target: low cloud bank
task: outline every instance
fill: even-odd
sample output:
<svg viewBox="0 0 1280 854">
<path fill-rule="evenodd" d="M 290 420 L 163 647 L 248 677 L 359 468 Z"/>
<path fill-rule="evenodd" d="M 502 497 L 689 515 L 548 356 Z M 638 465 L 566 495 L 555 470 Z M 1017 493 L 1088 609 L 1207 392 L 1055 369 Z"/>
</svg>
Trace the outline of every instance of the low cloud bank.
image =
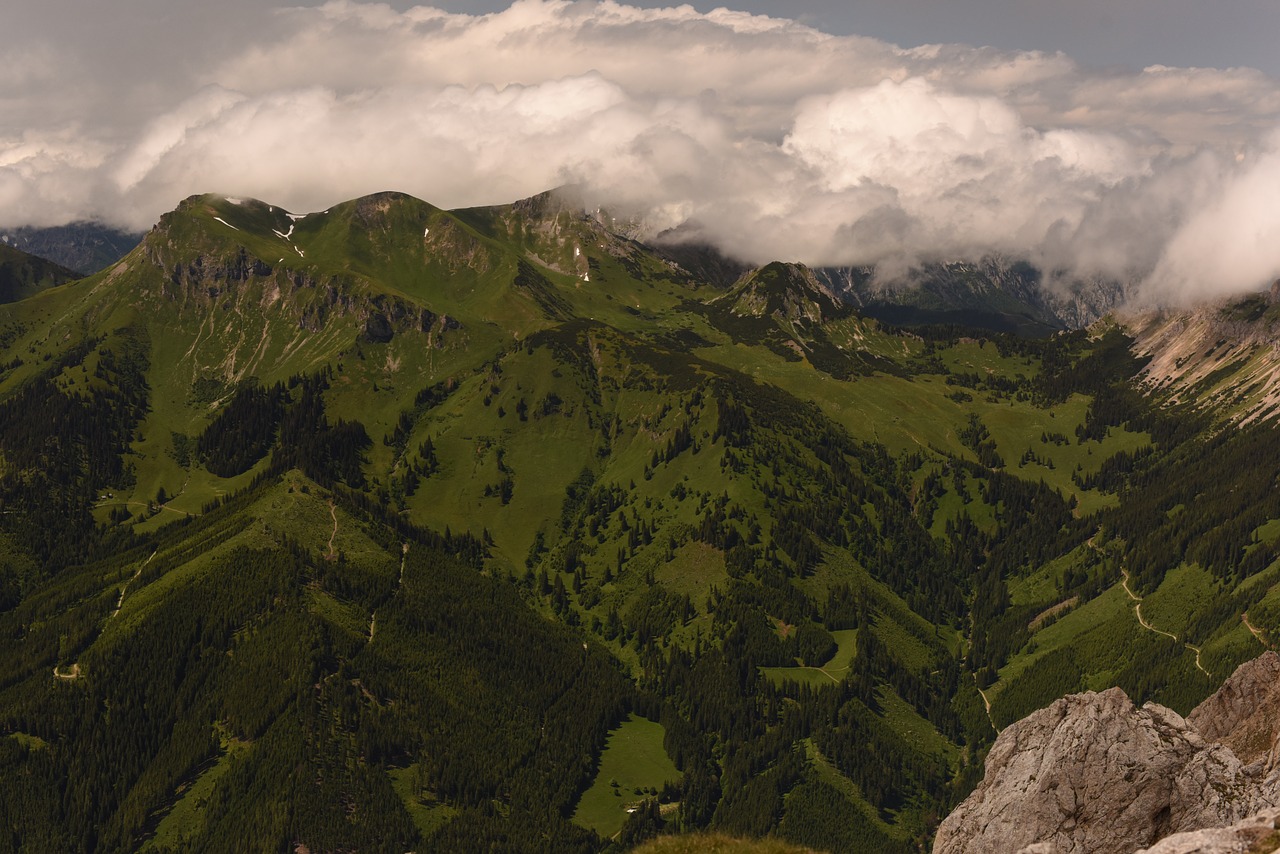
<svg viewBox="0 0 1280 854">
<path fill-rule="evenodd" d="M 265 199 L 301 212 L 383 188 L 403 190 L 445 207 L 506 202 L 566 183 L 582 184 L 592 201 L 641 218 L 652 233 L 675 228 L 747 261 L 797 260 L 816 265 L 877 264 L 890 270 L 923 260 L 947 260 L 995 253 L 1023 257 L 1062 274 L 1140 280 L 1146 299 L 1179 302 L 1262 287 L 1280 275 L 1280 83 L 1254 70 L 1149 68 L 1137 73 L 1085 69 L 1061 54 L 1013 53 L 950 44 L 905 50 L 868 38 L 831 36 L 788 20 L 684 7 L 648 11 L 619 4 L 521 0 L 499 14 L 472 16 L 338 0 L 318 7 L 249 10 L 200 42 L 218 50 L 167 45 L 169 69 L 111 63 L 57 62 L 54 47 L 38 41 L 0 48 L 21 86 L 0 104 L 0 226 L 99 218 L 112 224 L 143 229 L 187 194 L 210 190 Z"/>
</svg>

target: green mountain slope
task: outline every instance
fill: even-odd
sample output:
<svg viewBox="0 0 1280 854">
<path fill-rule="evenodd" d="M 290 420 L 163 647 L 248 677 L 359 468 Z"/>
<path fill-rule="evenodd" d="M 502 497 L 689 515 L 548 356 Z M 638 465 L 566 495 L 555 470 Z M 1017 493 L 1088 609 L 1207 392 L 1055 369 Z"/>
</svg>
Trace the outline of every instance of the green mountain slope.
<svg viewBox="0 0 1280 854">
<path fill-rule="evenodd" d="M 32 295 L 41 289 L 64 283 L 79 277 L 77 273 L 56 264 L 4 244 L 0 244 L 0 303 L 14 302 Z"/>
<path fill-rule="evenodd" d="M 1133 381 L 1147 363 L 1113 323 L 1045 339 L 891 328 L 848 308 L 813 270 L 779 262 L 715 288 L 555 194 L 500 207 L 448 212 L 402 194 L 380 193 L 302 217 L 256 200 L 188 198 L 113 269 L 0 307 L 0 727 L 0 803 L 20 847 L 83 850 L 597 850 L 634 844 L 663 829 L 779 837 L 820 850 L 911 851 L 975 781 L 995 729 L 1067 691 L 1113 684 L 1186 710 L 1280 630 L 1280 503 L 1271 497 L 1280 440 L 1265 424 L 1224 432 L 1207 416 L 1145 393 Z M 631 751 L 659 770 L 624 782 L 600 777 Z"/>
</svg>

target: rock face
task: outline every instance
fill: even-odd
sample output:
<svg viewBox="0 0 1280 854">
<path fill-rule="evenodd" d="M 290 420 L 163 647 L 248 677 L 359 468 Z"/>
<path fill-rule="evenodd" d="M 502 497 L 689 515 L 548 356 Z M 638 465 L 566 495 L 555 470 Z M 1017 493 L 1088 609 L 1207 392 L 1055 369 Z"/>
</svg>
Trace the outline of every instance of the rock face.
<svg viewBox="0 0 1280 854">
<path fill-rule="evenodd" d="M 1280 744 L 1280 657 L 1272 652 L 1241 666 L 1225 684 L 1186 718 L 1154 702 L 1137 709 L 1119 688 L 1068 696 L 1014 724 L 999 735 L 987 759 L 985 780 L 942 824 L 935 839 L 935 854 L 975 854 L 995 851 L 1040 854 L 1135 851 L 1177 834 L 1234 825 L 1264 809 L 1280 806 Z"/>
<path fill-rule="evenodd" d="M 1280 414 L 1275 407 L 1280 401 L 1280 306 L 1280 289 L 1186 309 L 1122 313 L 1118 317 L 1134 340 L 1133 352 L 1151 359 L 1139 375 L 1146 386 L 1162 391 L 1172 399 L 1245 423 L 1274 420 Z"/>
<path fill-rule="evenodd" d="M 1190 713 L 1187 719 L 1207 740 L 1228 746 L 1241 761 L 1265 776 L 1274 777 L 1280 769 L 1280 655 L 1270 651 L 1254 661 L 1242 666 L 1211 696 Z"/>
<path fill-rule="evenodd" d="M 1270 808 L 1257 815 L 1228 827 L 1199 830 L 1175 834 L 1164 839 L 1150 848 L 1143 850 L 1137 854 L 1243 854 L 1273 854 L 1280 849 L 1280 808 Z"/>
</svg>

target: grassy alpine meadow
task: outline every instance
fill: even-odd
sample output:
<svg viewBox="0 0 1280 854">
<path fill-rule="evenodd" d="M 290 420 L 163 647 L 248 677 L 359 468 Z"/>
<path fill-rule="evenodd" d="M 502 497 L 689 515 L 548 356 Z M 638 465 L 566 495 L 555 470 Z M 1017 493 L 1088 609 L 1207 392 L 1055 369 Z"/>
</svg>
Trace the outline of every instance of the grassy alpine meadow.
<svg viewBox="0 0 1280 854">
<path fill-rule="evenodd" d="M 574 813 L 574 821 L 597 831 L 602 837 L 611 838 L 619 832 L 628 816 L 635 813 L 646 797 L 656 798 L 668 785 L 679 783 L 680 774 L 666 753 L 663 744 L 665 732 L 660 724 L 632 716 L 610 733 L 593 783 L 583 794 Z"/>
<path fill-rule="evenodd" d="M 195 778 L 188 783 L 180 784 L 175 793 L 177 800 L 159 822 L 153 835 L 143 847 L 142 851 L 160 851 L 180 848 L 201 834 L 210 798 L 218 782 L 227 772 L 240 754 L 252 748 L 250 743 L 224 736 L 220 738 L 222 752 L 209 767 L 200 770 Z"/>
<path fill-rule="evenodd" d="M 776 684 L 780 685 L 787 680 L 791 680 L 817 687 L 826 687 L 839 684 L 848 673 L 855 655 L 857 630 L 838 630 L 830 632 L 837 645 L 836 650 L 830 659 L 824 662 L 806 666 L 762 668 L 762 673 Z"/>
</svg>

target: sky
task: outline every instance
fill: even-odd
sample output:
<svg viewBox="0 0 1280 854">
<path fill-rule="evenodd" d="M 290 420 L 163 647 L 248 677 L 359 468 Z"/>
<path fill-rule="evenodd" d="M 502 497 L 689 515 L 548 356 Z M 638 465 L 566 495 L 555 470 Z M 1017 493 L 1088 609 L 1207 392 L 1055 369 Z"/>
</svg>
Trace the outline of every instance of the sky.
<svg viewBox="0 0 1280 854">
<path fill-rule="evenodd" d="M 873 264 L 888 274 L 924 260 L 956 260 L 994 253 L 1029 260 L 1068 279 L 1104 276 L 1134 282 L 1152 301 L 1177 302 L 1261 288 L 1280 275 L 1280 56 L 1270 43 L 1280 28 L 1280 5 L 1271 0 L 1082 0 L 1053 4 L 1032 0 L 811 0 L 684 5 L 558 0 L 414 3 L 149 0 L 18 0 L 0 33 L 0 228 L 90 218 L 142 230 L 188 195 L 205 192 L 254 197 L 303 213 L 370 192 L 395 188 L 447 208 L 508 202 L 568 183 L 580 186 L 590 202 L 639 221 L 646 235 L 665 233 L 708 242 L 745 261 L 793 260 L 815 265 Z"/>
</svg>

